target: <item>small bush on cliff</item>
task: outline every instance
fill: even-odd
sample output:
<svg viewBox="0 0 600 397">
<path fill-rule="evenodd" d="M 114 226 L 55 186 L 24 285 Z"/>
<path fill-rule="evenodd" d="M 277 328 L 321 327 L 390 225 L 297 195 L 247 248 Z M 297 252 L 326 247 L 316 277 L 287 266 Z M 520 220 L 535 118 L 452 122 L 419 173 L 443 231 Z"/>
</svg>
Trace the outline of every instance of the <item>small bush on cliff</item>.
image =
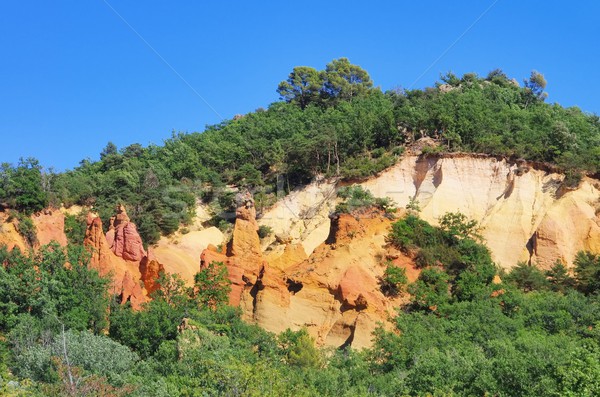
<svg viewBox="0 0 600 397">
<path fill-rule="evenodd" d="M 441 283 L 431 277 L 442 274 L 447 276 L 448 288 L 455 300 L 474 300 L 487 292 L 496 272 L 496 268 L 491 259 L 489 249 L 480 243 L 480 238 L 477 232 L 477 223 L 469 220 L 461 213 L 447 213 L 441 219 L 439 227 L 435 227 L 424 221 L 414 214 L 409 213 L 405 218 L 399 220 L 392 225 L 392 229 L 387 237 L 387 241 L 414 257 L 416 266 L 426 271 L 411 287 L 415 296 L 415 308 L 422 308 L 426 306 L 424 302 L 435 301 L 440 295 L 431 295 L 429 288 L 439 292 Z M 433 296 L 433 298 L 422 298 L 428 296 Z"/>
<path fill-rule="evenodd" d="M 272 228 L 266 225 L 260 225 L 258 231 L 259 238 L 264 238 L 272 234 L 273 232 Z"/>
<path fill-rule="evenodd" d="M 76 215 L 70 214 L 65 214 L 64 227 L 64 231 L 69 243 L 74 244 L 82 244 L 84 239 L 87 226 L 86 221 L 86 212 L 82 212 Z"/>
<path fill-rule="evenodd" d="M 373 205 L 376 200 L 370 191 L 365 189 L 359 185 L 354 185 L 352 186 L 345 186 L 338 189 L 338 197 L 342 198 L 344 201 L 336 206 L 336 213 L 350 213 L 359 209 L 369 207 Z"/>
<path fill-rule="evenodd" d="M 228 272 L 224 262 L 212 262 L 200 270 L 194 277 L 194 287 L 191 293 L 193 300 L 197 303 L 200 308 L 209 308 L 213 309 L 228 302 L 228 297 L 231 290 L 231 283 L 228 278 Z"/>
<path fill-rule="evenodd" d="M 375 198 L 371 192 L 359 185 L 353 185 L 351 186 L 345 186 L 338 189 L 338 196 L 344 200 L 336 206 L 336 213 L 352 213 L 352 212 L 371 207 L 377 208 L 385 212 L 386 214 L 391 215 L 396 212 L 395 203 L 389 197 L 379 198 Z"/>
<path fill-rule="evenodd" d="M 393 297 L 397 296 L 406 290 L 408 284 L 408 280 L 405 269 L 394 265 L 390 260 L 386 264 L 386 268 L 382 277 L 380 281 L 380 286 L 381 290 L 384 295 Z"/>
<path fill-rule="evenodd" d="M 32 219 L 28 216 L 22 213 L 17 213 L 16 217 L 18 221 L 17 226 L 17 230 L 21 236 L 23 236 L 31 248 L 37 243 L 37 231 Z"/>
</svg>

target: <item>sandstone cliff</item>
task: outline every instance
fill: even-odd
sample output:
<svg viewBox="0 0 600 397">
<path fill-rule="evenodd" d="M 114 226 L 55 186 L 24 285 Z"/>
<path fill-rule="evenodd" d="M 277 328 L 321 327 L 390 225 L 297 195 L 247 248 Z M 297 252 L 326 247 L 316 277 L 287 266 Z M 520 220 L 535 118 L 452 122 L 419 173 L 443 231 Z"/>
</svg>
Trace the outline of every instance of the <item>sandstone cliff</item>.
<svg viewBox="0 0 600 397">
<path fill-rule="evenodd" d="M 121 303 L 130 302 L 133 308 L 137 309 L 148 300 L 148 294 L 157 289 L 156 280 L 164 270 L 164 266 L 149 253 L 144 250 L 141 238 L 137 232 L 136 226 L 131 222 L 123 206 L 118 206 L 116 216 L 111 219 L 111 224 L 108 233 L 104 234 L 101 219 L 89 213 L 84 244 L 92 253 L 90 266 L 98 270 L 100 274 L 104 276 L 109 275 L 112 280 L 111 287 L 112 293 L 120 297 Z"/>
<path fill-rule="evenodd" d="M 67 246 L 67 238 L 64 231 L 65 216 L 61 211 L 53 209 L 47 209 L 39 213 L 31 216 L 33 223 L 36 229 L 38 246 L 46 245 L 52 241 L 56 241 L 62 246 Z"/>
<path fill-rule="evenodd" d="M 252 319 L 264 328 L 278 333 L 288 328 L 297 329 L 306 326 L 319 343 L 337 347 L 349 345 L 363 347 L 370 345 L 371 335 L 378 323 L 386 323 L 389 317 L 401 302 L 402 297 L 395 299 L 384 297 L 380 290 L 379 280 L 385 269 L 384 260 L 404 256 L 397 252 L 391 252 L 384 240 L 391 222 L 379 213 L 374 212 L 358 216 L 345 214 L 333 220 L 333 226 L 327 242 L 320 245 L 309 258 L 287 266 L 282 269 L 273 269 L 273 276 L 266 279 L 264 288 L 258 293 Z M 413 276 L 416 270 L 411 260 L 405 257 L 403 261 L 397 261 L 396 265 L 405 267 Z"/>
<path fill-rule="evenodd" d="M 246 195 L 239 203 L 236 222 L 230 247 L 226 254 L 217 252 L 213 246 L 203 251 L 201 262 L 203 267 L 212 261 L 221 261 L 227 265 L 232 286 L 229 304 L 241 306 L 245 319 L 273 332 L 282 332 L 288 328 L 295 329 L 306 327 L 319 344 L 362 347 L 369 346 L 372 332 L 380 321 L 385 323 L 402 298 L 392 300 L 382 295 L 379 285 L 379 278 L 384 272 L 383 257 L 398 258 L 401 254 L 395 250 L 392 254 L 386 246 L 385 239 L 391 221 L 377 211 L 358 215 L 344 215 L 334 220 L 327 243 L 320 244 L 308 258 L 302 244 L 288 242 L 283 250 L 272 252 L 265 258 L 260 249 L 253 201 Z M 410 259 L 396 262 L 398 266 L 410 267 L 409 273 L 414 276 L 415 270 Z"/>
<path fill-rule="evenodd" d="M 404 207 L 412 197 L 417 199 L 422 209 L 421 218 L 435 224 L 444 213 L 459 211 L 480 223 L 483 235 L 495 261 L 506 269 L 514 267 L 518 261 L 527 261 L 547 268 L 558 258 L 568 265 L 572 264 L 575 254 L 582 249 L 597 250 L 600 246 L 600 235 L 599 220 L 594 212 L 600 198 L 596 180 L 585 179 L 577 189 L 570 191 L 562 187 L 563 175 L 548 171 L 536 169 L 525 164 L 511 164 L 503 160 L 485 157 L 452 155 L 441 158 L 432 158 L 409 156 L 377 177 L 365 182 L 363 186 L 379 197 L 389 197 L 395 200 L 399 207 Z"/>
<path fill-rule="evenodd" d="M 517 164 L 484 156 L 455 154 L 440 157 L 404 156 L 395 166 L 360 184 L 378 197 L 390 197 L 403 209 L 412 197 L 420 203 L 422 218 L 434 224 L 447 212 L 459 211 L 480 223 L 483 235 L 495 261 L 504 268 L 510 269 L 522 260 L 546 268 L 558 259 L 571 266 L 576 253 L 583 249 L 600 252 L 600 219 L 595 215 L 600 205 L 600 182 L 586 177 L 577 189 L 565 189 L 562 185 L 563 176 L 550 170 L 537 169 L 523 162 Z M 323 193 L 332 187 L 333 183 L 320 182 L 311 184 L 287 197 L 266 213 L 259 223 L 272 227 L 276 235 L 289 236 L 288 241 L 304 245 L 309 255 L 312 248 L 325 241 L 331 222 L 325 215 L 335 207 L 335 194 L 330 194 L 326 200 Z M 307 219 L 307 214 L 317 214 L 313 218 Z"/>
</svg>

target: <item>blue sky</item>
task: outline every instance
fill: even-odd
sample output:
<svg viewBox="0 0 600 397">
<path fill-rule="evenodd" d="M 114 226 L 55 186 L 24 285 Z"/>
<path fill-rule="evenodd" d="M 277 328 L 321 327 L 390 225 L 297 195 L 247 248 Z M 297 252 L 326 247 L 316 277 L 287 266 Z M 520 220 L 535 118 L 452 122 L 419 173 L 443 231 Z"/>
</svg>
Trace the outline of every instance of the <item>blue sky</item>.
<svg viewBox="0 0 600 397">
<path fill-rule="evenodd" d="M 600 114 L 599 44 L 600 32 L 600 2 L 526 1 L 509 0 L 471 1 L 280 1 L 247 2 L 153 1 L 96 0 L 8 1 L 0 2 L 0 162 L 16 163 L 20 157 L 36 156 L 44 166 L 61 170 L 75 167 L 83 158 L 95 159 L 109 140 L 121 148 L 132 143 L 160 144 L 174 131 L 202 131 L 206 125 L 251 111 L 277 100 L 276 86 L 297 65 L 309 65 L 321 70 L 333 58 L 346 57 L 369 72 L 375 84 L 385 90 L 397 87 L 423 87 L 431 84 L 447 71 L 485 74 L 496 67 L 521 81 L 535 69 L 545 74 L 550 101 Z M 156 54 L 132 29 L 156 50 Z"/>
</svg>

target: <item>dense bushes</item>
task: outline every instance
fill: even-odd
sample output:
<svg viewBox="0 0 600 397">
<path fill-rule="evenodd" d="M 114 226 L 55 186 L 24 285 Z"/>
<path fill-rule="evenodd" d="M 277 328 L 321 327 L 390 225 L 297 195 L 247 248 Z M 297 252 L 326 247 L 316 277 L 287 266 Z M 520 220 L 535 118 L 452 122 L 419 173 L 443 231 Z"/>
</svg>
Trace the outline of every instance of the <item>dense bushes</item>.
<svg viewBox="0 0 600 397">
<path fill-rule="evenodd" d="M 17 248 L 9 252 L 5 247 L 0 247 L 0 309 L 0 331 L 5 331 L 13 327 L 18 320 L 18 315 L 27 313 L 39 317 L 53 316 L 58 318 L 69 327 L 78 330 L 90 329 L 98 332 L 106 327 L 106 312 L 108 308 L 107 286 L 108 280 L 99 276 L 97 271 L 88 268 L 89 254 L 82 247 L 74 246 L 64 249 L 55 243 L 39 248 L 37 253 L 22 254 Z"/>
<path fill-rule="evenodd" d="M 388 241 L 406 244 L 412 254 L 432 246 L 450 253 L 423 269 L 417 281 L 409 286 L 410 302 L 399 311 L 392 330 L 377 329 L 373 348 L 358 352 L 348 348 L 335 351 L 318 350 L 306 330 L 287 331 L 277 336 L 241 321 L 240 310 L 222 305 L 229 284 L 222 276 L 222 264 L 215 263 L 196 278 L 196 286 L 188 288 L 178 276 L 161 275 L 154 299 L 139 311 L 116 304 L 110 310 L 109 337 L 102 335 L 109 302 L 99 293 L 102 280 L 85 266 L 85 259 L 75 247 L 63 250 L 55 245 L 42 248 L 39 255 L 29 256 L 0 249 L 0 314 L 0 390 L 45 395 L 75 395 L 86 392 L 92 395 L 137 396 L 236 395 L 318 396 L 421 395 L 597 395 L 600 391 L 600 333 L 600 305 L 594 285 L 598 261 L 594 254 L 578 254 L 576 276 L 573 280 L 559 262 L 545 273 L 545 283 L 529 282 L 541 279 L 528 265 L 520 265 L 499 284 L 490 282 L 494 272 L 487 249 L 474 239 L 476 226 L 459 214 L 449 214 L 438 228 L 415 217 L 397 221 Z M 389 263 L 382 279 L 382 288 L 391 296 L 403 291 L 407 283 L 405 272 Z M 407 234 L 406 223 L 416 226 L 416 233 Z M 5 379 L 13 379 L 10 390 Z"/>
<path fill-rule="evenodd" d="M 577 256 L 576 281 L 570 278 L 562 264 L 558 263 L 545 273 L 532 266 L 521 264 L 507 275 L 503 274 L 504 284 L 491 283 L 495 271 L 486 248 L 476 241 L 476 225 L 459 214 L 447 214 L 439 227 L 433 227 L 413 214 L 395 223 L 389 237 L 389 241 L 417 256 L 429 247 L 429 253 L 435 260 L 423 269 L 417 281 L 409 286 L 412 302 L 396 317 L 396 330 L 391 332 L 378 331 L 369 359 L 373 378 L 394 379 L 376 390 L 384 395 L 521 395 L 525 396 L 548 395 L 594 395 L 600 392 L 600 382 L 586 380 L 597 379 L 600 369 L 597 364 L 600 353 L 598 334 L 595 329 L 600 317 L 600 305 L 596 296 L 587 297 L 576 291 L 574 286 L 588 293 L 593 291 L 588 282 L 595 279 L 596 256 L 582 253 Z"/>
</svg>

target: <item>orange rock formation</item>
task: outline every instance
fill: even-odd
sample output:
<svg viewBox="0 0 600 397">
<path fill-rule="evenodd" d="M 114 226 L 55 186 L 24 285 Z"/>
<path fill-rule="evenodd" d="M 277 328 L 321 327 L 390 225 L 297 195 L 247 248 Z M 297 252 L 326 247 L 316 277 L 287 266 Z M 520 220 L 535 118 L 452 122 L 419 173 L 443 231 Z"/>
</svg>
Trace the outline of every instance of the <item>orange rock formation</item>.
<svg viewBox="0 0 600 397">
<path fill-rule="evenodd" d="M 139 309 L 142 304 L 148 300 L 147 295 L 157 289 L 156 280 L 164 269 L 162 265 L 148 255 L 143 248 L 142 241 L 135 226 L 129 219 L 123 206 L 119 206 L 115 217 L 111 218 L 111 227 L 105 236 L 101 219 L 90 214 L 88 216 L 88 225 L 84 242 L 84 246 L 88 247 L 92 255 L 90 266 L 98 270 L 100 274 L 104 276 L 108 275 L 112 278 L 111 292 L 119 296 L 122 303 L 129 301 L 134 309 Z"/>
<path fill-rule="evenodd" d="M 369 211 L 359 214 L 343 215 L 333 220 L 330 237 L 308 258 L 301 244 L 288 244 L 280 255 L 273 254 L 268 256 L 268 263 L 262 253 L 256 227 L 254 204 L 249 196 L 243 196 L 239 202 L 235 228 L 227 255 L 218 252 L 211 246 L 202 253 L 201 267 L 213 261 L 220 261 L 226 263 L 232 285 L 230 304 L 242 307 L 244 318 L 270 331 L 281 332 L 288 328 L 297 329 L 306 327 L 318 343 L 339 346 L 351 345 L 361 347 L 370 345 L 372 332 L 380 321 L 385 324 L 402 298 L 393 299 L 383 296 L 379 287 L 379 279 L 385 268 L 381 260 L 389 252 L 384 238 L 392 222 L 377 211 Z M 412 267 L 412 261 L 407 259 L 400 265 Z M 392 252 L 393 257 L 398 258 L 398 252 Z"/>
</svg>

